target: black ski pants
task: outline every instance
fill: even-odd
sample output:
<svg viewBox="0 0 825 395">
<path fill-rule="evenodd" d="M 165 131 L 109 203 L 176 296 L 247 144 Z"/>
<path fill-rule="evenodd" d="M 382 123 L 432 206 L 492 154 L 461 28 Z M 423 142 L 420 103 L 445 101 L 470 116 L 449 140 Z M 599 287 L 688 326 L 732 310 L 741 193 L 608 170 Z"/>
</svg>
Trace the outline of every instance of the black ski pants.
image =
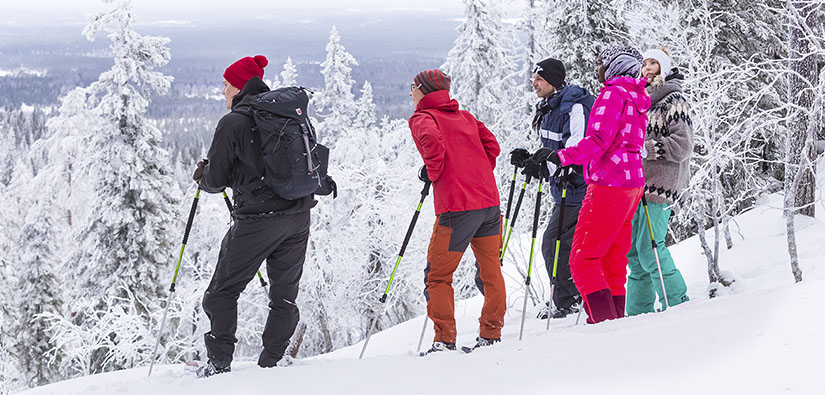
<svg viewBox="0 0 825 395">
<path fill-rule="evenodd" d="M 557 277 L 553 300 L 554 304 L 558 308 L 569 308 L 581 299 L 571 275 L 569 260 L 572 247 L 573 238 L 581 205 L 566 205 L 564 214 L 557 269 Z M 561 204 L 555 204 L 550 217 L 548 225 L 543 235 L 542 252 L 548 276 L 552 276 L 558 229 L 561 213 Z"/>
<path fill-rule="evenodd" d="M 269 284 L 270 310 L 262 337 L 263 347 L 258 363 L 262 367 L 272 367 L 281 359 L 299 320 L 299 312 L 295 302 L 303 267 L 309 234 L 310 212 L 304 212 L 264 217 L 236 219 L 223 239 L 216 268 L 202 301 L 203 308 L 211 322 L 211 330 L 204 335 L 208 358 L 218 367 L 226 367 L 230 365 L 237 340 L 235 336 L 237 328 L 237 302 L 240 295 L 250 281 L 254 279 L 262 262 L 266 259 Z"/>
</svg>

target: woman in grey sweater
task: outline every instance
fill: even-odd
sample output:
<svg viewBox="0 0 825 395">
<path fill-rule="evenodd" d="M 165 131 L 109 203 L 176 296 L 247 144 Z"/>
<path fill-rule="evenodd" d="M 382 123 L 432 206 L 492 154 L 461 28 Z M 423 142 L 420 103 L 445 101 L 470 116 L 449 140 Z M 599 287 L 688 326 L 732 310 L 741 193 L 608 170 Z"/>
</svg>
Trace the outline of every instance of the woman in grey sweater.
<svg viewBox="0 0 825 395">
<path fill-rule="evenodd" d="M 647 88 L 652 104 L 648 114 L 649 121 L 645 141 L 647 156 L 643 161 L 645 180 L 645 195 L 658 253 L 669 306 L 677 305 L 688 300 L 685 282 L 664 243 L 672 210 L 677 209 L 682 193 L 689 181 L 689 161 L 694 145 L 689 107 L 681 87 L 684 78 L 677 69 L 671 67 L 671 58 L 665 50 L 653 49 L 645 52 L 642 73 L 649 81 Z M 628 278 L 626 308 L 628 315 L 637 315 L 654 311 L 654 302 L 657 296 L 664 310 L 665 306 L 663 289 L 650 239 L 646 215 L 640 202 L 633 221 L 633 239 L 631 249 L 628 255 L 630 274 Z"/>
</svg>

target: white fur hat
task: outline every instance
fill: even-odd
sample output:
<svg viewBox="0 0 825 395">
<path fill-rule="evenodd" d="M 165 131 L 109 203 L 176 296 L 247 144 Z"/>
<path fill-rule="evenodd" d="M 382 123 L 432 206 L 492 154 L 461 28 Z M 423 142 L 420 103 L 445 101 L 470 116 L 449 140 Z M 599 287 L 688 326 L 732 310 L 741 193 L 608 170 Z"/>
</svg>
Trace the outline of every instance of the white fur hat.
<svg viewBox="0 0 825 395">
<path fill-rule="evenodd" d="M 660 74 L 664 77 L 668 76 L 672 70 L 672 61 L 669 55 L 668 55 L 663 51 L 659 49 L 650 49 L 645 51 L 643 55 L 643 59 L 654 59 L 659 63 L 660 67 Z"/>
</svg>

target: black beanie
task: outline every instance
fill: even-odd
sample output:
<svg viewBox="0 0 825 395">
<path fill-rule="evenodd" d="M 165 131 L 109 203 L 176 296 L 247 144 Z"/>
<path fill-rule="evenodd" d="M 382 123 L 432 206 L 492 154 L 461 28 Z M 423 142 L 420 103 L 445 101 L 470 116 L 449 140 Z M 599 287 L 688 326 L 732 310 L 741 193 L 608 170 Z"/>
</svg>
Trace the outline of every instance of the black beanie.
<svg viewBox="0 0 825 395">
<path fill-rule="evenodd" d="M 561 89 L 565 84 L 565 79 L 566 73 L 565 68 L 562 62 L 553 58 L 547 58 L 537 63 L 534 72 L 541 76 L 545 80 L 556 89 Z"/>
</svg>

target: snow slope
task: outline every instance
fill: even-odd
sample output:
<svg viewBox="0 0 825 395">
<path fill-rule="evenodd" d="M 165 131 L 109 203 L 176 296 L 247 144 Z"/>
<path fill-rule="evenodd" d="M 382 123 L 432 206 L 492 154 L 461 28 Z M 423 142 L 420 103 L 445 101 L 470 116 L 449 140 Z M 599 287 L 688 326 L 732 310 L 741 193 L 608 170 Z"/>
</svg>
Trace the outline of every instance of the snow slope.
<svg viewBox="0 0 825 395">
<path fill-rule="evenodd" d="M 364 360 L 357 359 L 361 344 L 300 361 L 288 368 L 260 369 L 251 362 L 235 362 L 233 373 L 197 380 L 179 365 L 158 366 L 151 378 L 146 378 L 147 367 L 80 378 L 30 390 L 23 394 L 143 394 L 166 395 L 195 394 L 287 394 L 310 393 L 335 394 L 502 394 L 507 393 L 612 394 L 823 394 L 822 373 L 825 369 L 822 354 L 825 350 L 825 263 L 825 204 L 818 203 L 818 219 L 797 218 L 799 253 L 805 281 L 794 285 L 788 261 L 780 196 L 772 196 L 760 206 L 738 217 L 739 232 L 734 229 L 735 248 L 722 252 L 721 267 L 737 278 L 732 291 L 712 300 L 707 299 L 706 261 L 695 237 L 670 248 L 688 283 L 691 301 L 664 312 L 591 325 L 575 325 L 576 317 L 553 321 L 550 331 L 529 311 L 523 341 L 518 341 L 522 289 L 518 281 L 509 280 L 510 306 L 501 344 L 469 354 L 448 353 L 420 358 L 414 355 L 424 316 L 373 335 Z M 481 298 L 474 298 L 456 305 L 460 343 L 471 344 L 476 334 Z M 820 187 L 825 176 L 825 166 L 819 165 Z M 432 335 L 429 327 L 424 347 Z"/>
</svg>

